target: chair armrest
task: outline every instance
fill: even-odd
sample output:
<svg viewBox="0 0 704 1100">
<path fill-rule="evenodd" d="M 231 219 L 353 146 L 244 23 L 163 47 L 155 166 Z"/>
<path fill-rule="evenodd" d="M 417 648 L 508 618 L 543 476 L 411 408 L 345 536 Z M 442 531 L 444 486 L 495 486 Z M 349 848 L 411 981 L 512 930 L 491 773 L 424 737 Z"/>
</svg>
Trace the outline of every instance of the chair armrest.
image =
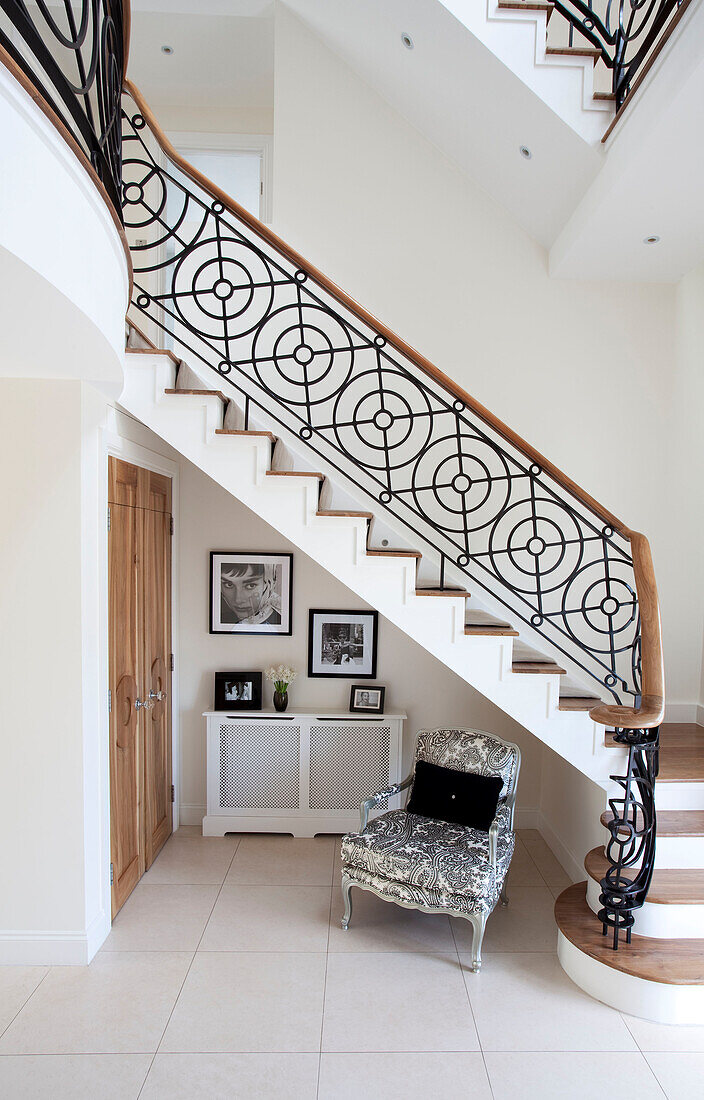
<svg viewBox="0 0 704 1100">
<path fill-rule="evenodd" d="M 376 793 L 372 796 L 361 803 L 360 810 L 360 831 L 363 832 L 367 825 L 370 811 L 380 802 L 387 798 L 393 797 L 410 786 L 413 778 L 413 772 L 408 777 L 401 782 L 393 784 L 386 789 Z"/>
<path fill-rule="evenodd" d="M 497 852 L 497 843 L 499 834 L 503 832 L 507 832 L 511 831 L 511 811 L 505 800 L 501 800 L 497 806 L 497 811 L 489 829 L 489 860 L 493 867 L 496 868 Z"/>
</svg>

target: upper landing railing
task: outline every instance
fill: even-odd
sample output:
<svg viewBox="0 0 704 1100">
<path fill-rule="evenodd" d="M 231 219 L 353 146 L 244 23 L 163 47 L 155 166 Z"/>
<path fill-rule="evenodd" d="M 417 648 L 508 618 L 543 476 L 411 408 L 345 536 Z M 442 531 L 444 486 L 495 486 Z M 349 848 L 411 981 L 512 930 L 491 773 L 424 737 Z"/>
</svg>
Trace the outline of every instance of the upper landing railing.
<svg viewBox="0 0 704 1100">
<path fill-rule="evenodd" d="M 118 0 L 67 0 L 49 5 L 42 1 L 0 0 L 0 59 L 18 78 L 76 151 L 89 162 L 118 219 L 121 211 L 121 152 L 120 105 L 122 84 L 126 68 L 129 37 L 129 4 Z"/>
<path fill-rule="evenodd" d="M 449 565 L 467 577 L 474 592 L 482 590 L 578 667 L 608 702 L 592 710 L 594 720 L 624 729 L 656 728 L 662 717 L 664 692 L 658 603 L 648 539 L 629 528 L 427 360 L 354 301 L 240 205 L 204 178 L 175 152 L 137 90 L 127 82 L 122 136 L 115 119 L 127 50 L 129 15 L 119 0 L 64 0 L 63 21 L 42 2 L 29 6 L 19 0 L 0 0 L 0 55 L 81 154 L 111 202 L 118 196 L 132 244 L 133 306 L 217 376 L 247 413 L 258 410 L 297 436 L 308 449 L 363 490 L 434 557 L 442 580 Z"/>
<path fill-rule="evenodd" d="M 588 45 L 600 51 L 599 61 L 611 71 L 612 88 L 618 112 L 643 78 L 682 16 L 691 0 L 550 0 L 552 17 L 558 14 L 568 23 L 567 44 L 576 47 Z"/>
</svg>

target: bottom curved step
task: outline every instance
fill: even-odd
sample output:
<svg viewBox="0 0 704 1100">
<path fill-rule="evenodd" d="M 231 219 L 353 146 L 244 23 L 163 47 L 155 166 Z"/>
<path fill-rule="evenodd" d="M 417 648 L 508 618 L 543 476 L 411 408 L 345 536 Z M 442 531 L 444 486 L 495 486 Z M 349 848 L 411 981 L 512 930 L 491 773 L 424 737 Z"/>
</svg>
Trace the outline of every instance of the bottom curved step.
<svg viewBox="0 0 704 1100">
<path fill-rule="evenodd" d="M 568 887 L 555 902 L 555 917 L 558 928 L 558 954 L 562 967 L 571 979 L 588 994 L 620 1011 L 662 1023 L 675 1024 L 704 1024 L 704 939 L 657 939 L 633 934 L 630 946 L 623 939 L 617 952 L 612 949 L 612 937 L 603 935 L 602 926 L 586 902 L 586 882 Z"/>
</svg>

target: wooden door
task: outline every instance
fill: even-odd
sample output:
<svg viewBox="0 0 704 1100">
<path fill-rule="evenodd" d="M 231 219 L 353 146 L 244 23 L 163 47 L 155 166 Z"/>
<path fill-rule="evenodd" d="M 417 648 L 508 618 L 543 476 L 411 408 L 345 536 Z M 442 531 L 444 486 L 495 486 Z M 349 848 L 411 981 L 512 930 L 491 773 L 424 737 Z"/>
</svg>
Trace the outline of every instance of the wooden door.
<svg viewBox="0 0 704 1100">
<path fill-rule="evenodd" d="M 109 596 L 110 760 L 112 911 L 115 915 L 172 831 L 171 775 L 170 640 L 171 598 L 171 480 L 112 457 L 109 461 Z"/>
<path fill-rule="evenodd" d="M 144 579 L 144 660 L 143 683 L 152 708 L 145 712 L 145 865 L 149 867 L 172 831 L 171 704 L 171 676 L 170 667 L 171 645 L 171 480 L 146 470 L 146 507 L 144 511 L 143 575 Z"/>
</svg>

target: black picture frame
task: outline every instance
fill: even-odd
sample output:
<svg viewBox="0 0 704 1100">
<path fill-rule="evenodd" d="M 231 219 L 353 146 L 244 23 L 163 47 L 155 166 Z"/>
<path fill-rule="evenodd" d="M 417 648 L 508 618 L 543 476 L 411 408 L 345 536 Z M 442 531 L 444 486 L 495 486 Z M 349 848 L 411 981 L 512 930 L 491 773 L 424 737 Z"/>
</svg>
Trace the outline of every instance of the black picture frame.
<svg viewBox="0 0 704 1100">
<path fill-rule="evenodd" d="M 236 635 L 263 635 L 290 636 L 292 631 L 293 571 L 293 554 L 250 551 L 211 551 L 209 558 L 210 565 L 209 582 L 209 632 L 213 634 Z M 226 584 L 230 586 L 232 601 L 228 603 L 228 594 L 223 590 Z M 244 591 L 244 584 L 249 571 L 250 591 Z M 237 608 L 238 598 L 250 606 Z"/>
<path fill-rule="evenodd" d="M 332 677 L 354 679 L 374 679 L 376 675 L 378 631 L 378 613 L 373 610 L 355 610 L 309 609 L 308 651 L 308 677 Z"/>
<path fill-rule="evenodd" d="M 231 711 L 262 710 L 262 671 L 241 671 L 215 672 L 214 711 Z M 242 691 L 242 686 L 245 687 L 244 697 L 236 698 Z"/>
<path fill-rule="evenodd" d="M 385 686 L 380 685 L 360 684 L 351 684 L 349 709 L 351 713 L 384 714 L 384 708 Z M 366 694 L 369 696 L 374 695 L 378 696 L 376 704 L 365 705 L 358 697 Z"/>
</svg>

